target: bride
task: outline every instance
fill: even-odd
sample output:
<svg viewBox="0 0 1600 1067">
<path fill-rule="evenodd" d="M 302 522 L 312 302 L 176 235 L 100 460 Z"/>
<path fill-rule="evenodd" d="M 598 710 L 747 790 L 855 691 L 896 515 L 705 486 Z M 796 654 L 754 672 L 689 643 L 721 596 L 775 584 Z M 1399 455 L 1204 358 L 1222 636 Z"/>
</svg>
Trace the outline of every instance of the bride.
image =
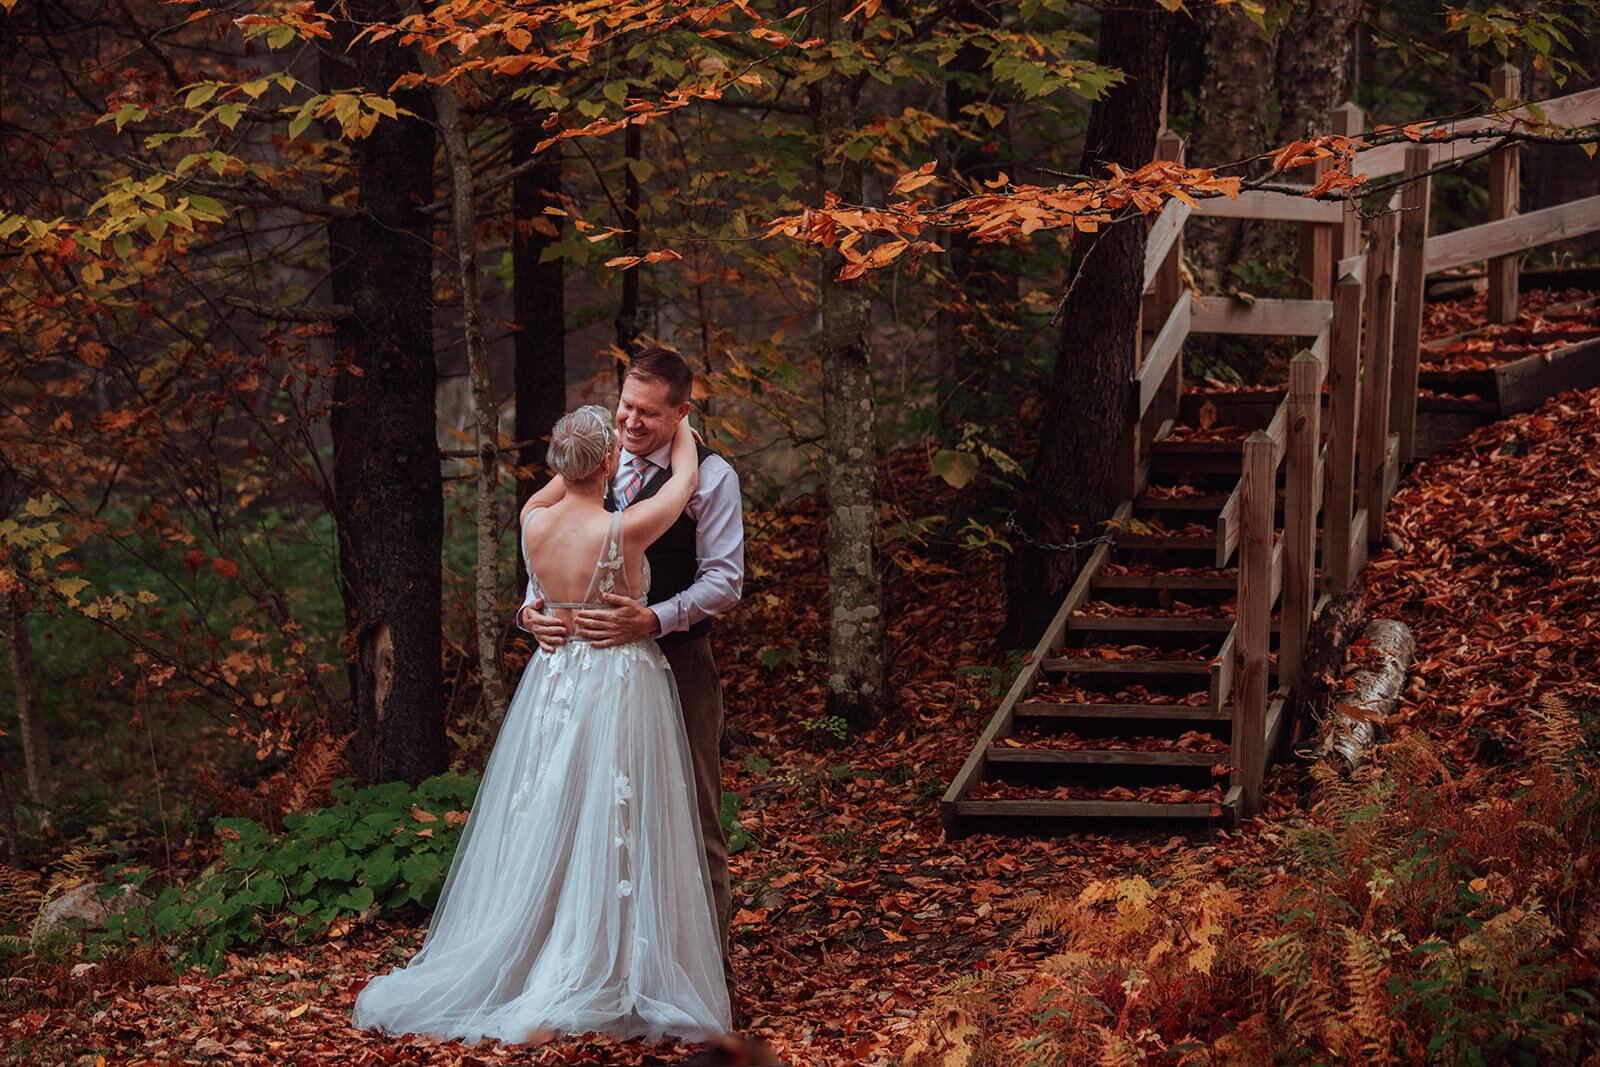
<svg viewBox="0 0 1600 1067">
<path fill-rule="evenodd" d="M 559 1034 L 601 1032 L 656 1041 L 667 1035 L 699 1041 L 729 1031 L 730 1012 L 692 783 L 692 767 L 673 678 L 651 639 L 599 650 L 572 633 L 565 643 L 531 661 L 508 709 L 422 948 L 406 967 L 372 979 L 356 1000 L 352 1022 L 361 1029 L 524 1044 Z M 530 511 L 523 523 L 522 547 L 530 578 L 549 610 L 568 623 L 579 608 L 605 608 L 605 591 L 643 598 L 650 579 L 642 551 L 676 521 L 698 481 L 694 439 L 685 418 L 677 426 L 670 479 L 659 492 L 616 514 L 601 503 L 618 459 L 617 438 L 605 409 L 590 404 L 567 414 L 554 427 L 548 455 L 566 490 L 557 503 Z"/>
</svg>

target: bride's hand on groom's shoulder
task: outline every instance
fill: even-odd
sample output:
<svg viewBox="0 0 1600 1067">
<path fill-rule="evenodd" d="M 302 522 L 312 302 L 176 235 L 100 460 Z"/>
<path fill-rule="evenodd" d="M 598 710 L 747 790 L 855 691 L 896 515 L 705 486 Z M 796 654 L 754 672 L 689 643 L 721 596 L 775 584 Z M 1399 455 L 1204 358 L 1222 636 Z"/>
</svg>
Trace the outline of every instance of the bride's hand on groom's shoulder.
<svg viewBox="0 0 1600 1067">
<path fill-rule="evenodd" d="M 613 593 L 603 593 L 603 598 L 614 607 L 610 609 L 580 611 L 576 618 L 576 632 L 587 638 L 593 647 L 602 648 L 623 644 L 654 634 L 659 629 L 659 621 L 649 608 L 630 598 Z"/>
</svg>

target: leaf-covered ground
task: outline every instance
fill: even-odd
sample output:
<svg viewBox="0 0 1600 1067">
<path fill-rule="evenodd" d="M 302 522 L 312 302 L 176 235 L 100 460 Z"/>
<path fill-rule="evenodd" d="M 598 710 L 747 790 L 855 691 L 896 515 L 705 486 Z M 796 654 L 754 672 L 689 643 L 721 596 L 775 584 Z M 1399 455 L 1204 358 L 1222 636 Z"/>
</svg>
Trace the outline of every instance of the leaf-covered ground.
<svg viewBox="0 0 1600 1067">
<path fill-rule="evenodd" d="M 718 636 L 735 747 L 725 764 L 725 786 L 744 798 L 740 818 L 751 842 L 734 857 L 736 904 L 734 951 L 748 1033 L 788 1064 L 894 1064 L 927 1028 L 923 1015 L 938 993 L 966 974 L 1003 973 L 1024 982 L 1049 948 L 1018 934 L 1038 895 L 1124 874 L 1158 879 L 1180 864 L 1195 878 L 1227 880 L 1231 869 L 1271 872 L 1306 778 L 1300 768 L 1280 768 L 1269 781 L 1267 813 L 1236 832 L 1195 837 L 943 838 L 936 802 L 997 702 L 1006 659 L 994 640 L 1001 620 L 1000 556 L 993 550 L 953 554 L 946 565 L 896 571 L 891 584 L 896 714 L 867 735 L 835 747 L 821 718 L 826 592 L 822 563 L 823 515 L 815 499 L 780 510 L 753 516 L 750 579 L 745 603 Z M 1434 735 L 1461 764 L 1495 764 L 1517 745 L 1517 718 L 1538 699 L 1552 695 L 1591 709 L 1600 699 L 1600 390 L 1565 395 L 1524 416 L 1486 428 L 1408 476 L 1389 513 L 1392 547 L 1377 554 L 1363 576 L 1373 613 L 1404 619 L 1418 632 L 1420 665 L 1390 727 Z M 306 946 L 232 959 L 222 974 L 163 974 L 159 964 L 111 973 L 82 965 L 36 978 L 30 1009 L 0 1023 L 0 1042 L 10 1062 L 440 1064 L 749 1062 L 745 1052 L 574 1038 L 531 1049 L 394 1039 L 359 1033 L 348 1026 L 350 1004 L 367 977 L 408 957 L 420 941 L 420 925 L 374 922 Z M 911 513 L 928 514 L 954 503 L 927 474 L 926 458 L 908 453 L 886 467 L 886 493 Z"/>
</svg>

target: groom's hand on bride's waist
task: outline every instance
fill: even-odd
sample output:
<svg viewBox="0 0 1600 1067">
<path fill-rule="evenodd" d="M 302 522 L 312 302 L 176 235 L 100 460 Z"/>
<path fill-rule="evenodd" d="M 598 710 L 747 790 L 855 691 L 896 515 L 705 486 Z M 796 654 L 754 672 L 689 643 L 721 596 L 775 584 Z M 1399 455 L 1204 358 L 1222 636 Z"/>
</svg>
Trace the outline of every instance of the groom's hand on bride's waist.
<svg viewBox="0 0 1600 1067">
<path fill-rule="evenodd" d="M 652 610 L 633 599 L 612 593 L 604 593 L 602 598 L 613 606 L 609 609 L 580 611 L 576 617 L 576 632 L 588 639 L 593 646 L 603 648 L 627 643 L 642 637 L 654 635 L 659 629 L 660 623 Z"/>
</svg>

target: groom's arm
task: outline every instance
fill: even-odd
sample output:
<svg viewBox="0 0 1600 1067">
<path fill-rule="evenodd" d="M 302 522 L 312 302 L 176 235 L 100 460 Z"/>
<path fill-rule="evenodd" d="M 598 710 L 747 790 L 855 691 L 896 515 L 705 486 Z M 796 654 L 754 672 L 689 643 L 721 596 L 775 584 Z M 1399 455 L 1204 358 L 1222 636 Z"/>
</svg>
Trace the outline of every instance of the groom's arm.
<svg viewBox="0 0 1600 1067">
<path fill-rule="evenodd" d="M 711 456 L 701 465 L 701 486 L 686 509 L 696 523 L 697 572 L 689 588 L 668 599 L 649 606 L 659 624 L 654 636 L 685 630 L 702 620 L 730 610 L 741 599 L 744 574 L 744 536 L 738 475 L 722 457 Z"/>
</svg>

